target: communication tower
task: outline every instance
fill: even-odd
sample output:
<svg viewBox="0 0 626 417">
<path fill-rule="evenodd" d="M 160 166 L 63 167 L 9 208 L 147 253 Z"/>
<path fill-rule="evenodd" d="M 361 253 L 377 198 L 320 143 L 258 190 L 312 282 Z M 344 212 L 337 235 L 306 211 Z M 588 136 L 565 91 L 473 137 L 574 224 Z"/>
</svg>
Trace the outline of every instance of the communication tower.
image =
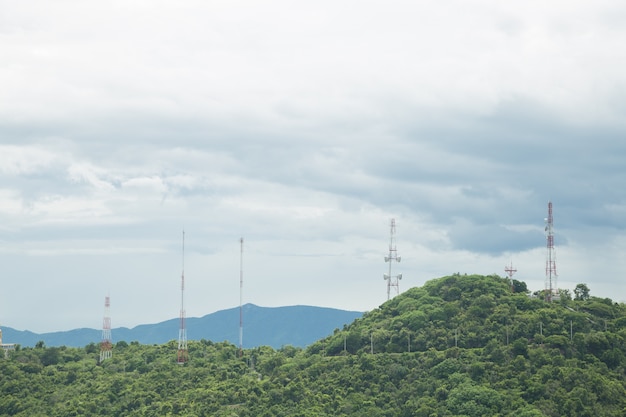
<svg viewBox="0 0 626 417">
<path fill-rule="evenodd" d="M 550 302 L 554 300 L 558 300 L 560 297 L 558 292 L 557 281 L 556 260 L 556 256 L 554 246 L 553 217 L 553 209 L 551 200 L 548 204 L 548 217 L 544 219 L 545 221 L 545 228 L 547 247 L 546 268 L 545 297 L 546 301 Z"/>
<path fill-rule="evenodd" d="M 177 359 L 177 363 L 181 365 L 188 361 L 187 337 L 186 332 L 185 321 L 184 298 L 184 265 L 185 233 L 183 229 L 182 260 L 181 287 L 181 298 L 180 321 L 179 335 L 178 342 Z"/>
<path fill-rule="evenodd" d="M 239 314 L 240 312 L 239 319 L 239 356 L 242 357 L 243 355 L 243 303 L 242 305 L 243 297 L 243 236 L 240 240 L 240 303 Z"/>
<path fill-rule="evenodd" d="M 107 295 L 105 298 L 104 311 L 102 333 L 101 347 L 100 356 L 100 363 L 104 362 L 103 361 L 112 357 L 112 344 L 111 329 L 110 306 L 110 297 Z"/>
<path fill-rule="evenodd" d="M 510 266 L 505 266 L 505 269 L 504 269 L 507 274 L 509 278 L 509 281 L 511 285 L 511 291 L 514 292 L 513 280 L 512 278 L 515 272 L 517 272 L 517 269 L 514 269 L 512 263 L 512 261 Z"/>
<path fill-rule="evenodd" d="M 387 281 L 387 298 L 389 301 L 391 294 L 391 288 L 395 286 L 396 294 L 397 296 L 399 293 L 399 282 L 402 278 L 402 274 L 392 275 L 392 262 L 401 262 L 401 257 L 397 256 L 395 241 L 395 235 L 396 229 L 395 220 L 393 217 L 390 222 L 390 235 L 389 252 L 388 256 L 385 256 L 385 262 L 389 262 L 389 268 L 388 273 L 383 275 L 385 280 Z"/>
</svg>

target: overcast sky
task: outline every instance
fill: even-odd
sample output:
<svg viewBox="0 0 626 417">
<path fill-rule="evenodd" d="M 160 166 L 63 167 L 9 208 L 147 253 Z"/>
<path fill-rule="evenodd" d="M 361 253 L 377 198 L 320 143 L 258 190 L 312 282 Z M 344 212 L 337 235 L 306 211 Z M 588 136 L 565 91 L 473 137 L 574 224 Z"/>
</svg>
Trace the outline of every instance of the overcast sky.
<svg viewBox="0 0 626 417">
<path fill-rule="evenodd" d="M 626 4 L 620 1 L 384 1 L 78 1 L 0 1 L 0 325 L 43 332 L 84 327 L 101 328 L 105 296 L 110 293 L 112 327 L 127 327 L 179 317 L 183 233 L 185 229 L 185 307 L 188 318 L 239 305 L 240 240 L 243 236 L 244 301 L 268 307 L 301 304 L 367 311 L 385 302 L 390 218 L 396 220 L 396 246 L 402 261 L 391 272 L 403 274 L 400 291 L 455 272 L 505 275 L 504 268 L 511 263 L 532 291 L 544 288 L 547 249 L 544 227 L 548 201 L 553 201 L 558 287 L 571 289 L 586 282 L 594 295 L 625 302 L 626 238 Z"/>
</svg>

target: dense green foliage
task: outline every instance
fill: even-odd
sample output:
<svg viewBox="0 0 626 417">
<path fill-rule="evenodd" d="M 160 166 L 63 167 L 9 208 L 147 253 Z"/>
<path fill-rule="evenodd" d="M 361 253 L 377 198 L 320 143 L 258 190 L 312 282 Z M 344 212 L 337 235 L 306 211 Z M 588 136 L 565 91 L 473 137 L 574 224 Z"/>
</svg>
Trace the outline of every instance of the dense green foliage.
<svg viewBox="0 0 626 417">
<path fill-rule="evenodd" d="M 511 293 L 511 282 L 497 276 L 462 276 L 458 274 L 430 281 L 422 287 L 409 290 L 347 326 L 304 350 L 288 346 L 277 350 L 268 347 L 245 350 L 242 358 L 233 344 L 202 341 L 189 343 L 190 362 L 182 366 L 175 363 L 176 343 L 157 345 L 119 342 L 114 348 L 113 357 L 98 366 L 99 346 L 91 344 L 83 348 L 47 347 L 21 348 L 0 362 L 0 415 L 35 416 L 107 415 L 116 416 L 400 416 L 621 416 L 626 414 L 626 306 L 590 296 L 588 289 L 580 287 L 575 300 L 565 296 L 560 302 L 547 303 L 523 293 Z M 518 282 L 513 288 L 526 288 Z"/>
</svg>

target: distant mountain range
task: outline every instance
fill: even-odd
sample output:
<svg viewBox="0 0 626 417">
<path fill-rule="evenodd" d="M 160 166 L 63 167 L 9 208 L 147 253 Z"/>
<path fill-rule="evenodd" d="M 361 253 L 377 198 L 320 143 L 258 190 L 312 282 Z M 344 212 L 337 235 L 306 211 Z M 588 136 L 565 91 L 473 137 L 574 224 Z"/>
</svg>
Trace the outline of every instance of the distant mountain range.
<svg viewBox="0 0 626 417">
<path fill-rule="evenodd" d="M 276 349 L 285 346 L 305 347 L 314 342 L 333 333 L 334 329 L 341 328 L 362 316 L 362 312 L 348 311 L 328 308 L 309 306 L 264 307 L 246 303 L 243 307 L 244 320 L 243 347 L 248 348 L 267 345 Z M 199 340 L 204 339 L 216 342 L 228 341 L 234 344 L 239 345 L 239 307 L 211 313 L 200 318 L 186 318 L 187 340 Z M 91 343 L 100 343 L 103 330 L 86 328 L 38 334 L 28 331 L 22 331 L 2 326 L 3 342 L 19 344 L 24 347 L 33 346 L 41 340 L 48 346 L 83 347 Z M 136 341 L 142 344 L 161 344 L 178 339 L 179 317 L 158 323 L 140 325 L 131 329 L 123 327 L 111 329 L 113 343 L 120 341 L 132 342 Z"/>
</svg>

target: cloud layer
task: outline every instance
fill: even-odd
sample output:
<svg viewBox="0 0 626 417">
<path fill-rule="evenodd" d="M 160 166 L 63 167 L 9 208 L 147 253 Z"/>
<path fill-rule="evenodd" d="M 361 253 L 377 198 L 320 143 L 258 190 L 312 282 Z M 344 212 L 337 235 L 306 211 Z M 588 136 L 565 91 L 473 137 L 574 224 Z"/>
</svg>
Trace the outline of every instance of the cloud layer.
<svg viewBox="0 0 626 417">
<path fill-rule="evenodd" d="M 0 219 L 0 257 L 6 276 L 0 311 L 0 324 L 40 331 L 100 326 L 104 295 L 111 294 L 114 326 L 128 326 L 172 318 L 178 314 L 183 228 L 186 232 L 187 314 L 199 316 L 239 302 L 239 237 L 244 236 L 245 300 L 262 305 L 309 304 L 370 311 L 386 300 L 384 256 L 388 250 L 390 218 L 396 218 L 404 289 L 452 272 L 504 274 L 504 266 L 512 262 L 532 290 L 543 289 L 545 262 L 544 220 L 549 199 L 554 202 L 558 279 L 564 289 L 585 281 L 593 294 L 626 300 L 621 281 L 626 206 L 624 120 L 626 100 L 625 6 L 616 1 L 503 4 L 489 0 L 453 3 L 352 1 L 299 4 L 284 1 L 138 2 L 11 2 L 0 0 Z"/>
</svg>

